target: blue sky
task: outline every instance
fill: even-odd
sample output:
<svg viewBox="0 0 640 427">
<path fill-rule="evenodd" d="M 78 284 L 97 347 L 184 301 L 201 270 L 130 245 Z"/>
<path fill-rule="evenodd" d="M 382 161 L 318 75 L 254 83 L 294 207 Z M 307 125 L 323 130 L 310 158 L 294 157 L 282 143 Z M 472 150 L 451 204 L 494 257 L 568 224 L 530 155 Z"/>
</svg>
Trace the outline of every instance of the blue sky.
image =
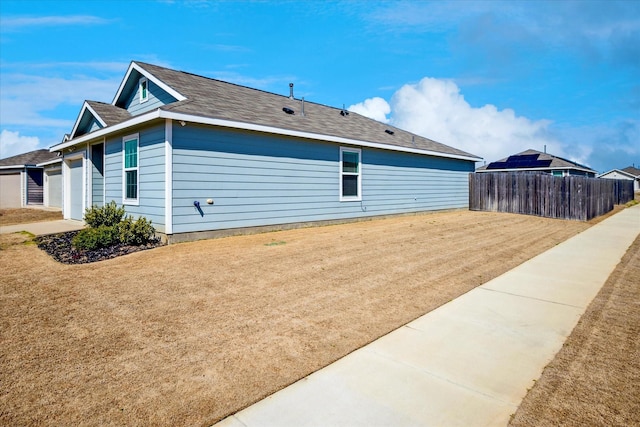
<svg viewBox="0 0 640 427">
<path fill-rule="evenodd" d="M 634 164 L 640 168 L 640 1 L 435 1 L 208 1 L 204 0 L 110 1 L 59 1 L 1 0 L 0 11 L 0 158 L 55 144 L 71 130 L 84 99 L 111 102 L 131 60 L 139 60 L 287 95 L 289 82 L 295 83 L 295 95 L 310 101 L 353 110 L 483 157 L 488 162 L 531 148 L 576 160 L 601 172 Z"/>
</svg>

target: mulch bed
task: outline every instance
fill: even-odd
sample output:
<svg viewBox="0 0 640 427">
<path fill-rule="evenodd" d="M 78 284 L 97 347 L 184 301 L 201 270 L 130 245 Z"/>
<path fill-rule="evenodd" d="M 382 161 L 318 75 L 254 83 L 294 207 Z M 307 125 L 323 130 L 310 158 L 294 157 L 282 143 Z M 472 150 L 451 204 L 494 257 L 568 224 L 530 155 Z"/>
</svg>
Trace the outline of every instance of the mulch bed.
<svg viewBox="0 0 640 427">
<path fill-rule="evenodd" d="M 71 231 L 69 232 L 40 236 L 35 239 L 38 247 L 46 252 L 57 261 L 66 264 L 79 264 L 90 263 L 109 259 L 139 251 L 155 248 L 163 245 L 159 238 L 157 238 L 147 244 L 138 246 L 119 244 L 113 246 L 92 250 L 81 251 L 76 249 L 72 246 L 72 239 L 80 231 Z"/>
</svg>

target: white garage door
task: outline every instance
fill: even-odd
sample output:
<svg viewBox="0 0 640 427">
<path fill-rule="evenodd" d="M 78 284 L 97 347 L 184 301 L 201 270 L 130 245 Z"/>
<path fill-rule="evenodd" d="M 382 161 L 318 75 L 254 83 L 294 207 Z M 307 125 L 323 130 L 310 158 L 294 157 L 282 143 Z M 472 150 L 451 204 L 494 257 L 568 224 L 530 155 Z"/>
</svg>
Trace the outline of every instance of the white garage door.
<svg viewBox="0 0 640 427">
<path fill-rule="evenodd" d="M 69 163 L 70 171 L 70 219 L 83 220 L 82 194 L 82 186 L 83 176 L 82 159 L 72 161 Z"/>
<path fill-rule="evenodd" d="M 48 207 L 62 207 L 62 179 L 61 170 L 55 170 L 46 172 L 47 178 L 48 190 Z"/>
<path fill-rule="evenodd" d="M 12 174 L 0 175 L 0 208 L 21 208 L 21 177 L 20 173 Z"/>
</svg>

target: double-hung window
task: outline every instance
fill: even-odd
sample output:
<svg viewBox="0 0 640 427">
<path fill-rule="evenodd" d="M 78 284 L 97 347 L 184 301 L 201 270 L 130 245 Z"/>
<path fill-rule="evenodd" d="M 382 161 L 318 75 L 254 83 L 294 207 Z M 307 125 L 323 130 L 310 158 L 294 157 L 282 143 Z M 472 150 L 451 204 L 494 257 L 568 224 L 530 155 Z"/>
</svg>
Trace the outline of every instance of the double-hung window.
<svg viewBox="0 0 640 427">
<path fill-rule="evenodd" d="M 139 147 L 139 138 L 138 134 L 123 137 L 123 196 L 123 203 L 128 204 L 138 204 L 138 199 L 139 176 L 138 169 Z"/>
<path fill-rule="evenodd" d="M 146 77 L 142 77 L 139 81 L 139 102 L 142 103 L 147 101 L 148 99 L 148 81 Z"/>
<path fill-rule="evenodd" d="M 358 201 L 362 200 L 361 189 L 361 149 L 340 147 L 340 201 Z"/>
</svg>

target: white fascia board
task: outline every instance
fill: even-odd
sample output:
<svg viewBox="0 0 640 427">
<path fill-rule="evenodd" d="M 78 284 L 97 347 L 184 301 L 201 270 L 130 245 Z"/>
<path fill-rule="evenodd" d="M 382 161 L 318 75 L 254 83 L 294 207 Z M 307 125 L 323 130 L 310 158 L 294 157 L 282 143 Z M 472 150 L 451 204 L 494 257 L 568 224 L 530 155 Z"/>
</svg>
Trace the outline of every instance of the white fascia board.
<svg viewBox="0 0 640 427">
<path fill-rule="evenodd" d="M 0 166 L 0 170 L 15 169 L 24 169 L 25 167 L 25 165 L 23 164 L 21 165 L 14 165 L 4 166 Z"/>
<path fill-rule="evenodd" d="M 616 173 L 627 176 L 631 178 L 636 178 L 636 176 L 622 170 L 617 169 L 613 169 L 603 173 L 596 176 L 599 178 L 615 172 Z"/>
<path fill-rule="evenodd" d="M 152 120 L 161 118 L 209 125 L 275 134 L 336 143 L 394 151 L 448 158 L 477 162 L 483 159 L 478 157 L 452 154 L 411 148 L 327 135 L 313 133 L 279 128 L 268 126 L 192 115 L 157 109 L 138 116 L 116 125 L 98 130 L 75 139 L 52 146 L 49 151 L 58 151 L 94 139 Z"/>
<path fill-rule="evenodd" d="M 136 116 L 128 120 L 109 127 L 103 128 L 77 138 L 49 147 L 50 152 L 65 150 L 64 149 L 92 140 L 104 137 L 111 133 L 126 129 L 146 122 L 152 120 L 160 118 L 160 110 L 154 110 L 147 113 Z"/>
<path fill-rule="evenodd" d="M 62 162 L 62 158 L 61 157 L 52 160 L 36 164 L 37 167 L 42 167 L 50 165 L 57 163 L 61 163 Z"/>
<path fill-rule="evenodd" d="M 84 114 L 84 112 L 88 110 L 94 118 L 96 118 L 103 127 L 107 126 L 106 122 L 102 119 L 88 103 L 87 101 L 84 101 L 83 105 L 77 118 L 70 134 L 71 138 L 74 136 L 76 131 Z"/>
<path fill-rule="evenodd" d="M 138 71 L 142 75 L 148 79 L 148 81 L 152 81 L 161 88 L 165 91 L 170 94 L 179 101 L 186 100 L 187 98 L 157 78 L 152 74 L 143 69 L 141 66 L 132 61 L 125 75 L 111 104 L 115 105 L 128 81 L 133 70 Z"/>
<path fill-rule="evenodd" d="M 197 116 L 193 115 L 162 110 L 160 113 L 161 117 L 173 119 L 178 121 L 193 122 L 202 124 L 269 133 L 315 140 L 332 142 L 350 145 L 411 153 L 440 157 L 451 158 L 476 162 L 482 160 L 482 158 L 472 156 L 468 156 L 444 153 L 428 150 L 415 149 L 411 148 L 339 137 L 300 131 L 279 128 L 263 125 Z"/>
</svg>

